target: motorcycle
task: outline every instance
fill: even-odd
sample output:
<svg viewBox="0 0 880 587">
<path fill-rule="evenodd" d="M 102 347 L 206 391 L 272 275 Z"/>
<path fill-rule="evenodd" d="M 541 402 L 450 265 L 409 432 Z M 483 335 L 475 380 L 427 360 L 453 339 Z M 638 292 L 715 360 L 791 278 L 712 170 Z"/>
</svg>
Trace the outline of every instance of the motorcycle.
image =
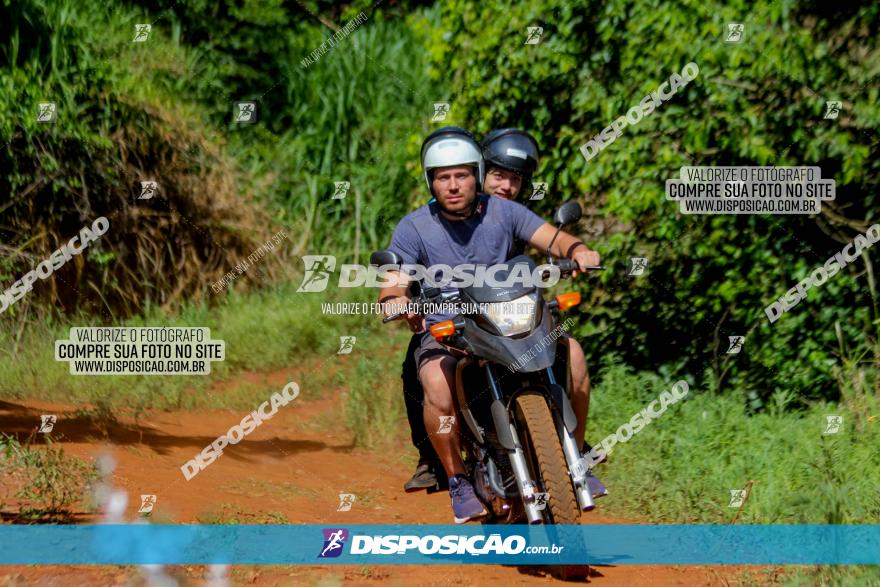
<svg viewBox="0 0 880 587">
<path fill-rule="evenodd" d="M 561 336 L 560 313 L 581 303 L 579 292 L 564 293 L 546 301 L 534 283 L 529 286 L 491 287 L 483 284 L 459 288 L 455 293 L 441 292 L 440 288 L 422 286 L 414 303 L 417 309 L 441 301 L 470 309 L 430 327 L 431 335 L 461 357 L 456 365 L 454 397 L 464 426 L 460 426 L 465 468 L 489 514 L 483 524 L 578 524 L 581 513 L 595 508 L 587 480 L 588 471 L 573 433 L 577 422 L 570 400 L 571 379 L 568 364 L 567 339 Z M 582 211 L 576 202 L 568 202 L 559 209 L 554 218 L 557 228 L 556 237 L 563 226 L 579 221 Z M 534 261 L 524 254 L 509 260 L 498 278 L 503 281 L 518 266 L 532 274 L 537 268 Z M 401 258 L 392 251 L 376 251 L 371 257 L 370 263 L 377 266 L 400 266 Z M 577 267 L 571 259 L 554 260 L 548 248 L 548 265 L 557 268 L 561 277 L 569 277 Z M 384 318 L 386 322 L 405 316 L 403 312 Z M 577 574 L 562 573 L 572 579 Z"/>
</svg>

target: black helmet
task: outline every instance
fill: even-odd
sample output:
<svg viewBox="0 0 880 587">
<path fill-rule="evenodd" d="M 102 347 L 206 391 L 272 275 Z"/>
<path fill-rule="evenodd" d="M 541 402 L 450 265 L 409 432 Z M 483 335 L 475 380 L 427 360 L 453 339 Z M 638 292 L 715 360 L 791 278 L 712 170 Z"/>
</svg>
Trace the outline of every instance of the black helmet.
<svg viewBox="0 0 880 587">
<path fill-rule="evenodd" d="M 457 165 L 469 165 L 474 167 L 477 184 L 477 191 L 481 190 L 481 183 L 484 177 L 484 166 L 480 146 L 473 134 L 463 128 L 455 126 L 448 126 L 437 129 L 427 136 L 423 142 L 421 149 L 421 160 L 424 177 L 430 192 L 434 195 L 431 183 L 433 169 Z"/>
<path fill-rule="evenodd" d="M 528 185 L 538 164 L 539 155 L 537 143 L 530 134 L 522 130 L 514 128 L 504 128 L 491 131 L 484 139 L 482 145 L 486 172 L 491 165 L 519 173 L 522 177 L 524 187 Z"/>
</svg>

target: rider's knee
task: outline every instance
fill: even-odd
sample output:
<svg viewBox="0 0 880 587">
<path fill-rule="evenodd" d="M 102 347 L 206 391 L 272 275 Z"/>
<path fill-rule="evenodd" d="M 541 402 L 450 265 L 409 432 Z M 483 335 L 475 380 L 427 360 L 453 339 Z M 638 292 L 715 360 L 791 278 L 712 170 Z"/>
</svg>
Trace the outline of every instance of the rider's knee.
<svg viewBox="0 0 880 587">
<path fill-rule="evenodd" d="M 426 360 L 422 364 L 419 369 L 419 376 L 424 386 L 426 377 L 434 379 L 454 377 L 456 361 L 452 356 L 444 354 L 438 354 Z"/>
<path fill-rule="evenodd" d="M 425 401 L 436 408 L 450 408 L 452 404 L 452 391 L 451 386 L 454 373 L 447 361 L 448 357 L 440 357 L 427 361 L 419 370 L 419 378 L 425 392 Z M 454 360 L 451 365 L 454 369 Z"/>
<path fill-rule="evenodd" d="M 585 355 L 579 342 L 573 339 L 569 339 L 569 366 L 573 381 L 574 387 L 580 387 L 579 383 L 589 384 L 589 375 L 585 359 Z"/>
</svg>

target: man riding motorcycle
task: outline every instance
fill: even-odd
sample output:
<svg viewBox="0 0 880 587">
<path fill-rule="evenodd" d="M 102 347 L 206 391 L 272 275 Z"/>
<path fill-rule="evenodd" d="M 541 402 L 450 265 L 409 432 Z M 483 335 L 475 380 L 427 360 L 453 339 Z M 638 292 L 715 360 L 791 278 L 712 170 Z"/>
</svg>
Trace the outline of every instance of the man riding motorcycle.
<svg viewBox="0 0 880 587">
<path fill-rule="evenodd" d="M 574 236 L 560 231 L 555 239 L 556 229 L 520 204 L 479 192 L 484 172 L 483 158 L 479 146 L 470 133 L 457 127 L 445 127 L 427 136 L 422 147 L 421 157 L 425 180 L 435 200 L 403 218 L 395 229 L 390 248 L 407 264 L 458 266 L 463 264 L 490 265 L 506 262 L 514 248 L 516 240 L 525 241 L 539 250 L 550 250 L 553 256 L 569 258 L 582 270 L 599 264 L 599 255 Z M 415 354 L 418 377 L 425 391 L 424 420 L 426 428 L 434 428 L 441 422 L 452 422 L 447 434 L 431 433 L 429 437 L 448 477 L 455 522 L 462 523 L 486 514 L 485 508 L 476 496 L 462 464 L 458 422 L 447 419 L 455 415 L 452 389 L 456 359 L 448 348 L 441 345 L 425 330 L 426 326 L 445 320 L 447 316 L 433 314 L 423 317 L 410 313 L 406 317 L 413 331 L 422 333 Z M 379 301 L 388 304 L 386 314 L 395 314 L 394 306 L 408 302 L 405 284 L 381 289 Z"/>
<path fill-rule="evenodd" d="M 491 131 L 483 140 L 482 149 L 485 165 L 482 181 L 484 193 L 515 201 L 523 186 L 528 187 L 533 173 L 537 167 L 539 157 L 537 143 L 531 135 L 519 129 L 506 128 Z M 402 371 L 404 398 L 411 431 L 411 439 L 420 456 L 416 470 L 410 480 L 404 484 L 405 491 L 411 492 L 434 487 L 445 488 L 446 479 L 436 453 L 428 440 L 428 435 L 423 422 L 423 404 L 424 392 L 418 378 L 414 355 L 420 341 L 420 335 L 414 335 L 407 350 Z M 581 381 L 576 377 L 585 373 L 585 367 L 580 369 L 582 363 L 572 363 L 572 381 Z M 516 241 L 510 253 L 510 258 L 520 254 L 525 250 L 525 241 Z"/>
<path fill-rule="evenodd" d="M 482 153 L 484 160 L 483 191 L 488 194 L 515 201 L 524 188 L 528 189 L 531 184 L 532 175 L 538 166 L 539 152 L 536 140 L 526 131 L 513 128 L 504 128 L 491 131 L 482 141 Z M 414 334 L 406 353 L 402 374 L 404 397 L 413 445 L 419 452 L 420 456 L 415 473 L 404 485 L 405 491 L 410 492 L 432 487 L 445 488 L 446 480 L 436 454 L 428 440 L 428 434 L 423 422 L 423 404 L 424 392 L 418 379 L 414 355 L 421 338 Z M 584 439 L 590 394 L 590 382 L 583 349 L 578 341 L 566 333 L 570 352 L 569 362 L 572 380 L 572 404 L 579 424 L 573 435 L 582 444 L 582 453 L 588 453 L 591 447 Z M 596 478 L 591 476 L 589 480 L 594 498 L 607 495 L 605 488 Z M 524 252 L 526 243 L 516 240 L 510 254 L 511 258 Z"/>
</svg>

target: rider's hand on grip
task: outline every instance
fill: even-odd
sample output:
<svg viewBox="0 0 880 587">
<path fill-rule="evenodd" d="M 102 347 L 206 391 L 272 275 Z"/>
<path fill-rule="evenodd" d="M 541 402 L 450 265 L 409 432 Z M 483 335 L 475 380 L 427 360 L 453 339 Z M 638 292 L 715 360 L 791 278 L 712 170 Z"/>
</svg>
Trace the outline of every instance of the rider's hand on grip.
<svg viewBox="0 0 880 587">
<path fill-rule="evenodd" d="M 382 309 L 385 316 L 383 323 L 396 319 L 404 315 L 409 299 L 406 295 L 393 298 L 389 298 L 384 301 Z"/>
<path fill-rule="evenodd" d="M 576 276 L 580 270 L 580 272 L 585 272 L 589 269 L 594 268 L 600 264 L 600 257 L 598 252 L 587 249 L 581 246 L 580 248 L 576 249 L 571 260 L 576 266 L 572 272 L 572 276 Z"/>
</svg>

